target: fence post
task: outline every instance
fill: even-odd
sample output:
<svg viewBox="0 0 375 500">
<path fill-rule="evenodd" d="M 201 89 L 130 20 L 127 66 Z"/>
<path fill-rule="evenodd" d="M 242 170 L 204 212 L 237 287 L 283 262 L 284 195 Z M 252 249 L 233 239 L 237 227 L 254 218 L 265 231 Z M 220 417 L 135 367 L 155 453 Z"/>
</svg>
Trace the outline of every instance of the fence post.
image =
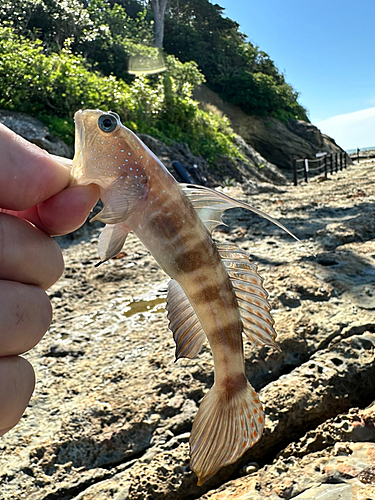
<svg viewBox="0 0 375 500">
<path fill-rule="evenodd" d="M 344 158 L 344 168 L 347 169 L 347 154 L 345 151 Z"/>
<path fill-rule="evenodd" d="M 333 155 L 331 152 L 330 159 L 330 173 L 333 174 Z"/>
<path fill-rule="evenodd" d="M 360 161 L 360 157 L 359 156 L 360 150 L 361 149 L 357 148 L 357 162 L 359 165 Z"/>
<path fill-rule="evenodd" d="M 344 153 L 340 152 L 340 171 L 344 170 L 343 169 L 343 154 Z"/>
<path fill-rule="evenodd" d="M 328 155 L 326 154 L 323 159 L 324 165 L 324 171 L 325 179 L 327 179 L 328 175 L 328 164 L 327 166 L 328 158 L 327 160 Z"/>
<path fill-rule="evenodd" d="M 297 172 L 297 159 L 294 159 L 293 162 L 293 175 L 294 185 L 296 186 L 298 185 Z"/>
<path fill-rule="evenodd" d="M 336 153 L 335 156 L 336 157 L 335 160 L 335 171 L 337 174 L 338 170 L 338 166 L 339 168 L 338 161 L 338 153 Z"/>
<path fill-rule="evenodd" d="M 304 162 L 304 175 L 306 183 L 308 183 L 308 172 L 309 170 L 308 159 L 305 159 Z"/>
</svg>

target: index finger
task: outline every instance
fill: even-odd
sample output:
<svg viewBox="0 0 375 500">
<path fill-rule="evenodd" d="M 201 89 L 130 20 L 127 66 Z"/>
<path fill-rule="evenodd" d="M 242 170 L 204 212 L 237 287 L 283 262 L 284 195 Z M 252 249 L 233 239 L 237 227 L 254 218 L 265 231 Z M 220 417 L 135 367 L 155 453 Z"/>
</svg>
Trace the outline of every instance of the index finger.
<svg viewBox="0 0 375 500">
<path fill-rule="evenodd" d="M 49 154 L 35 145 L 30 143 L 0 123 L 0 207 L 4 209 L 17 210 L 24 210 L 34 206 L 48 199 L 64 189 L 69 183 L 70 173 L 69 169 L 65 167 L 52 158 Z"/>
</svg>

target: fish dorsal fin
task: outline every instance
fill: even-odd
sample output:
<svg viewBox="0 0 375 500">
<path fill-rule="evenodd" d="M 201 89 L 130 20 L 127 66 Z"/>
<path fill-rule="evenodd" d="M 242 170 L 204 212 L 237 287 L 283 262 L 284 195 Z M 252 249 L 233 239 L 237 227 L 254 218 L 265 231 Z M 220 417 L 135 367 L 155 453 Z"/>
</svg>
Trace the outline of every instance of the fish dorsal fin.
<svg viewBox="0 0 375 500">
<path fill-rule="evenodd" d="M 244 208 L 253 212 L 268 220 L 282 229 L 299 242 L 301 241 L 282 224 L 277 220 L 260 210 L 251 206 L 244 202 L 238 201 L 222 193 L 203 186 L 188 184 L 179 184 L 182 190 L 192 204 L 199 216 L 210 232 L 214 230 L 219 224 L 223 224 L 221 218 L 224 211 L 233 208 Z"/>
<path fill-rule="evenodd" d="M 170 280 L 168 287 L 167 301 L 166 302 L 167 316 L 169 320 L 169 327 L 173 334 L 174 339 L 176 343 L 176 361 L 180 358 L 187 358 L 191 359 L 197 356 L 200 351 L 205 338 L 205 334 L 198 318 L 185 293 L 179 284 L 174 280 Z"/>
<path fill-rule="evenodd" d="M 234 244 L 230 243 L 219 243 L 217 248 L 229 277 L 236 297 L 243 328 L 243 333 L 256 345 L 261 344 L 265 344 L 277 347 L 275 340 L 276 334 L 273 326 L 274 322 L 270 312 L 271 307 L 268 301 L 268 294 L 263 285 L 263 279 L 259 276 L 256 265 L 250 261 L 248 253 L 242 250 Z"/>
</svg>

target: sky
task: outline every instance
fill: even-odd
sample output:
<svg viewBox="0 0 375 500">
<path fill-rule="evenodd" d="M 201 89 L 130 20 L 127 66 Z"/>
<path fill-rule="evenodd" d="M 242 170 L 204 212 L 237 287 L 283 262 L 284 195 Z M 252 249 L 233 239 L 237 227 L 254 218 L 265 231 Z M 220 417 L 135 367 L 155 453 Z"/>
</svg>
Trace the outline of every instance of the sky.
<svg viewBox="0 0 375 500">
<path fill-rule="evenodd" d="M 248 36 L 248 40 L 268 54 L 280 71 L 284 73 L 286 80 L 300 94 L 299 101 L 308 111 L 311 122 L 319 127 L 323 132 L 333 137 L 340 146 L 347 150 L 375 146 L 375 0 L 210 0 L 226 9 L 223 14 L 240 24 L 240 31 Z"/>
</svg>

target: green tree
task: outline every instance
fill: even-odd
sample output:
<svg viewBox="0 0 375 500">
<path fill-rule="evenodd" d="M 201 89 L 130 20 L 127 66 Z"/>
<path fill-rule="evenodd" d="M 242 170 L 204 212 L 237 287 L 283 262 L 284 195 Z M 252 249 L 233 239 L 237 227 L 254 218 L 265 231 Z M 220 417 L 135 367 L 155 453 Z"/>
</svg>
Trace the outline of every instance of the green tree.
<svg viewBox="0 0 375 500">
<path fill-rule="evenodd" d="M 182 61 L 195 60 L 206 77 L 208 87 L 220 94 L 223 99 L 241 106 L 244 111 L 250 114 L 276 115 L 279 119 L 296 118 L 308 120 L 305 109 L 297 102 L 298 94 L 291 86 L 286 83 L 284 78 L 268 55 L 249 42 L 244 34 L 239 31 L 239 25 L 231 19 L 223 17 L 223 8 L 218 5 L 213 5 L 207 0 L 187 0 L 183 2 L 176 0 L 171 0 L 165 21 L 165 27 L 164 46 L 166 51 L 173 54 Z"/>
</svg>

